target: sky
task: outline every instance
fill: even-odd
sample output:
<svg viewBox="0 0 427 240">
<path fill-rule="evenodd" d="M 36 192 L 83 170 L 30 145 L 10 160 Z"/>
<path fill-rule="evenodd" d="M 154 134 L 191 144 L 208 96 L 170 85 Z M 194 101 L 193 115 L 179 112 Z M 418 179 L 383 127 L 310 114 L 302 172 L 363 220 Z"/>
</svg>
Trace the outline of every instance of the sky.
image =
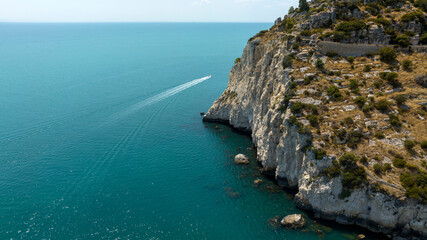
<svg viewBox="0 0 427 240">
<path fill-rule="evenodd" d="M 272 22 L 279 17 L 283 17 L 287 12 L 290 6 L 298 6 L 298 0 L 0 0 L 0 22 Z"/>
</svg>

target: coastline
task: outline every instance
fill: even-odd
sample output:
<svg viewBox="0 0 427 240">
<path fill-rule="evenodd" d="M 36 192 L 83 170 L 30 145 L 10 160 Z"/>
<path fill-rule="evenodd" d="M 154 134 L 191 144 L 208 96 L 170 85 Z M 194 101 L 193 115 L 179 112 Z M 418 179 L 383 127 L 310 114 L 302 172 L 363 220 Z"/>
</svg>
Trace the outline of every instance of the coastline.
<svg viewBox="0 0 427 240">
<path fill-rule="evenodd" d="M 349 231 L 354 231 L 360 234 L 366 235 L 367 237 L 379 240 L 388 239 L 392 239 L 392 236 L 381 232 L 375 231 L 369 228 L 363 227 L 359 225 L 354 220 L 354 223 L 348 224 L 341 222 L 337 228 L 336 222 L 333 217 L 331 218 L 323 218 L 318 215 L 310 206 L 305 206 L 301 204 L 301 202 L 296 201 L 296 195 L 298 192 L 298 188 L 293 187 L 288 187 L 281 185 L 279 180 L 275 178 L 274 173 L 262 171 L 262 164 L 257 160 L 256 162 L 259 167 L 260 173 L 266 178 L 280 188 L 285 193 L 293 195 L 293 204 L 299 209 L 304 211 L 308 217 L 314 222 L 335 229 L 341 229 Z M 237 133 L 249 137 L 252 142 L 251 131 L 243 130 L 240 128 L 236 128 L 231 125 L 229 121 L 225 120 L 205 119 L 206 114 L 202 119 L 203 123 L 213 124 L 217 124 L 229 127 L 232 131 Z M 257 153 L 257 148 L 254 144 L 253 148 Z M 372 226 L 375 226 L 374 222 Z"/>
<path fill-rule="evenodd" d="M 319 176 L 321 172 L 331 166 L 338 156 L 334 155 L 326 156 L 320 161 L 315 159 L 313 150 L 306 151 L 307 147 L 312 141 L 311 136 L 300 132 L 296 126 L 290 124 L 290 119 L 293 115 L 289 109 L 283 112 L 277 111 L 275 106 L 283 97 L 283 93 L 289 91 L 292 79 L 289 74 L 293 69 L 282 69 L 282 61 L 289 51 L 281 45 L 281 41 L 276 39 L 270 39 L 266 42 L 256 37 L 249 41 L 241 56 L 230 71 L 228 87 L 215 102 L 204 117 L 203 121 L 226 123 L 239 131 L 250 132 L 252 141 L 257 151 L 258 161 L 261 165 L 263 173 L 274 177 L 280 186 L 298 190 L 295 201 L 299 207 L 314 213 L 315 217 L 334 221 L 341 224 L 357 225 L 375 232 L 380 232 L 398 239 L 401 237 L 417 239 L 426 235 L 424 224 L 427 218 L 424 208 L 412 199 L 398 199 L 380 191 L 369 185 L 362 188 L 352 190 L 345 199 L 340 197 L 343 189 L 341 184 L 342 176 L 336 177 L 331 179 Z"/>
</svg>

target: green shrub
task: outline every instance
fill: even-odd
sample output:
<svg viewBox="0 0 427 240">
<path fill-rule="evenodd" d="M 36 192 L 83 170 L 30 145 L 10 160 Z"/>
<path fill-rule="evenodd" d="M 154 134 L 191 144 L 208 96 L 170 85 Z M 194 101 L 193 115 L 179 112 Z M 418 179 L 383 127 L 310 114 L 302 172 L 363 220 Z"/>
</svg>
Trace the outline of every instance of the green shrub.
<svg viewBox="0 0 427 240">
<path fill-rule="evenodd" d="M 291 6 L 288 11 L 288 14 L 291 14 L 295 12 L 295 8 L 292 6 Z"/>
<path fill-rule="evenodd" d="M 332 163 L 332 166 L 327 168 L 323 170 L 321 174 L 324 175 L 328 176 L 329 178 L 333 178 L 338 177 L 341 173 L 341 167 L 337 161 L 335 159 Z"/>
<path fill-rule="evenodd" d="M 391 171 L 392 169 L 392 167 L 390 163 L 385 163 L 382 167 L 382 171 L 385 172 Z"/>
<path fill-rule="evenodd" d="M 375 2 L 371 2 L 371 3 L 366 4 L 365 8 L 367 12 L 368 11 L 371 15 L 377 16 L 381 11 L 381 9 L 379 5 Z"/>
<path fill-rule="evenodd" d="M 410 37 L 412 37 L 416 35 L 413 31 L 405 31 L 405 33 L 404 34 Z"/>
<path fill-rule="evenodd" d="M 353 169 L 357 167 L 357 163 L 358 159 L 353 153 L 345 153 L 338 159 L 341 166 L 347 169 Z"/>
<path fill-rule="evenodd" d="M 370 72 L 372 68 L 370 65 L 365 65 L 364 68 L 364 72 Z"/>
<path fill-rule="evenodd" d="M 342 155 L 339 159 L 339 163 L 343 168 L 343 177 L 342 184 L 345 189 L 350 190 L 348 189 L 353 189 L 361 187 L 361 185 L 367 181 L 366 178 L 366 174 L 365 170 L 357 165 L 358 158 L 353 154 L 351 153 L 347 153 Z"/>
<path fill-rule="evenodd" d="M 351 56 L 349 56 L 348 58 L 347 56 L 347 61 L 352 64 L 354 63 L 355 58 Z"/>
<path fill-rule="evenodd" d="M 406 160 L 402 159 L 404 158 L 399 158 L 397 155 L 393 160 L 393 165 L 398 168 L 404 168 L 406 165 Z"/>
<path fill-rule="evenodd" d="M 304 79 L 304 83 L 302 84 L 306 85 L 309 85 L 311 83 L 312 79 L 307 77 L 305 78 Z"/>
<path fill-rule="evenodd" d="M 325 64 L 324 63 L 322 60 L 323 59 L 318 58 L 320 59 L 317 59 L 315 64 L 317 68 L 322 69 L 323 69 Z"/>
<path fill-rule="evenodd" d="M 319 121 L 319 117 L 316 115 L 310 114 L 306 116 L 306 118 L 310 123 L 311 126 L 316 127 L 318 126 Z"/>
<path fill-rule="evenodd" d="M 381 61 L 392 61 L 396 59 L 397 55 L 395 50 L 391 48 L 387 47 L 380 49 L 379 53 Z"/>
<path fill-rule="evenodd" d="M 342 95 L 338 87 L 334 85 L 331 85 L 327 90 L 327 95 L 335 99 L 336 100 L 337 100 L 341 99 Z"/>
<path fill-rule="evenodd" d="M 427 201 L 427 176 L 426 172 L 422 171 L 416 174 L 404 173 L 403 172 L 400 176 L 400 180 L 402 184 L 406 191 L 406 195 L 411 198 L 419 199 L 423 201 L 425 204 Z"/>
<path fill-rule="evenodd" d="M 282 64 L 283 68 L 292 67 L 293 56 L 292 55 L 289 55 L 285 56 L 283 61 Z"/>
<path fill-rule="evenodd" d="M 357 97 L 354 99 L 355 104 L 357 104 L 359 108 L 363 108 L 366 102 L 367 101 L 365 97 L 361 96 Z"/>
<path fill-rule="evenodd" d="M 364 113 L 368 113 L 371 109 L 372 108 L 368 105 L 364 105 L 362 108 L 362 110 Z"/>
<path fill-rule="evenodd" d="M 309 11 L 310 8 L 309 5 L 306 0 L 299 0 L 299 9 L 301 12 L 305 11 Z"/>
<path fill-rule="evenodd" d="M 295 102 L 291 107 L 291 111 L 293 114 L 297 114 L 301 112 L 303 110 L 304 106 L 304 104 L 298 101 L 299 102 Z"/>
<path fill-rule="evenodd" d="M 414 5 L 419 8 L 423 10 L 425 12 L 427 12 L 427 0 L 416 0 Z"/>
<path fill-rule="evenodd" d="M 354 123 L 353 119 L 351 117 L 347 117 L 342 121 L 342 125 L 353 125 Z"/>
<path fill-rule="evenodd" d="M 280 105 L 278 110 L 283 113 L 285 112 L 288 107 L 289 103 L 289 102 L 292 98 L 293 97 L 295 96 L 295 92 L 294 91 L 290 91 L 285 94 L 283 99 Z"/>
<path fill-rule="evenodd" d="M 296 87 L 298 86 L 298 83 L 295 82 L 291 82 L 289 85 L 289 88 L 293 90 L 297 88 Z"/>
<path fill-rule="evenodd" d="M 340 55 L 336 52 L 328 52 L 327 51 L 326 56 L 330 58 L 338 57 Z"/>
<path fill-rule="evenodd" d="M 359 86 L 359 85 L 358 81 L 354 79 L 350 79 L 349 81 L 350 85 L 350 89 L 353 90 L 357 89 Z"/>
<path fill-rule="evenodd" d="M 311 132 L 310 128 L 309 128 L 305 126 L 301 127 L 298 128 L 298 133 L 308 135 L 312 134 L 311 133 Z"/>
<path fill-rule="evenodd" d="M 391 22 L 388 20 L 384 18 L 378 18 L 374 20 L 375 23 L 380 24 L 384 26 L 388 26 L 391 25 Z"/>
<path fill-rule="evenodd" d="M 344 199 L 350 196 L 351 196 L 351 191 L 347 189 L 342 189 L 342 190 L 339 196 L 340 199 Z"/>
<path fill-rule="evenodd" d="M 401 85 L 399 81 L 397 80 L 398 76 L 398 73 L 394 72 L 389 72 L 384 74 L 384 72 L 379 75 L 382 76 L 382 74 L 384 78 L 388 83 L 389 84 L 395 88 L 400 87 Z"/>
<path fill-rule="evenodd" d="M 424 14 L 422 12 L 418 11 L 413 11 L 415 12 L 410 12 L 405 14 L 401 17 L 401 21 L 406 22 L 414 21 L 416 20 L 422 23 L 424 22 Z"/>
<path fill-rule="evenodd" d="M 353 189 L 360 188 L 366 181 L 367 183 L 367 176 L 365 170 L 361 167 L 355 167 L 357 168 L 350 170 L 352 171 L 345 171 L 343 175 L 343 177 L 342 184 L 345 189 Z"/>
<path fill-rule="evenodd" d="M 382 172 L 382 166 L 379 164 L 377 163 L 373 165 L 374 171 L 377 175 L 380 175 Z"/>
<path fill-rule="evenodd" d="M 318 36 L 319 39 L 324 40 L 327 38 L 328 38 L 334 34 L 333 32 L 326 32 Z"/>
<path fill-rule="evenodd" d="M 367 28 L 367 26 L 365 23 L 365 22 L 358 20 L 352 20 L 354 21 L 349 21 L 340 23 L 336 26 L 335 30 L 347 33 L 354 31 L 362 30 Z"/>
<path fill-rule="evenodd" d="M 347 144 L 350 148 L 356 148 L 358 143 L 362 140 L 363 136 L 364 135 L 360 132 L 356 131 L 350 131 L 347 135 L 348 139 Z"/>
<path fill-rule="evenodd" d="M 384 111 L 388 109 L 390 104 L 389 103 L 387 100 L 383 99 L 381 100 L 380 100 L 375 104 L 375 108 L 381 111 Z"/>
<path fill-rule="evenodd" d="M 392 114 L 389 115 L 389 119 L 391 120 L 389 120 L 391 125 L 395 127 L 401 127 L 402 124 L 401 123 L 397 115 L 396 115 L 392 113 Z"/>
<path fill-rule="evenodd" d="M 412 65 L 412 61 L 408 60 L 403 60 L 401 63 L 404 68 L 407 69 L 411 67 Z"/>
<path fill-rule="evenodd" d="M 368 162 L 368 158 L 366 156 L 362 156 L 359 160 L 359 162 L 363 164 L 367 164 Z"/>
<path fill-rule="evenodd" d="M 368 52 L 366 55 L 366 57 L 372 58 L 377 54 L 374 52 Z"/>
<path fill-rule="evenodd" d="M 375 86 L 373 87 L 379 88 L 383 85 L 383 81 L 380 80 L 380 79 L 376 79 L 378 80 L 375 80 L 373 84 Z"/>
<path fill-rule="evenodd" d="M 375 135 L 376 138 L 379 139 L 384 139 L 385 137 L 385 135 L 384 134 L 380 132 L 376 132 Z"/>
<path fill-rule="evenodd" d="M 414 141 L 410 140 L 405 140 L 404 143 L 404 147 L 409 151 L 410 151 L 415 147 L 416 143 Z"/>
<path fill-rule="evenodd" d="M 294 26 L 294 23 L 292 19 L 288 19 L 287 21 L 286 19 L 285 25 L 285 29 L 288 31 L 292 30 Z"/>
<path fill-rule="evenodd" d="M 344 140 L 346 138 L 347 132 L 345 129 L 340 129 L 337 133 L 336 135 L 340 140 Z"/>
<path fill-rule="evenodd" d="M 407 100 L 407 99 L 406 95 L 400 94 L 396 96 L 395 95 L 394 100 L 395 100 L 397 105 L 401 105 L 405 103 Z"/>
<path fill-rule="evenodd" d="M 292 125 L 295 125 L 297 128 L 298 133 L 303 134 L 311 134 L 311 130 L 303 125 L 302 123 L 298 121 L 297 117 L 293 116 L 292 116 L 288 119 L 288 123 Z"/>
<path fill-rule="evenodd" d="M 425 151 L 427 148 L 427 140 L 422 140 L 424 141 L 421 141 L 420 145 Z"/>
<path fill-rule="evenodd" d="M 326 155 L 326 151 L 322 149 L 313 149 L 313 152 L 315 156 L 315 159 L 319 160 L 323 159 Z"/>
<path fill-rule="evenodd" d="M 322 171 L 322 174 L 327 176 L 331 178 L 339 176 L 342 171 L 343 175 L 342 183 L 343 189 L 342 194 L 341 194 L 343 198 L 347 197 L 351 194 L 350 190 L 361 187 L 365 183 L 367 182 L 367 176 L 365 170 L 357 165 L 358 158 L 354 154 L 350 153 L 344 154 L 338 159 L 339 163 L 334 160 L 332 166 Z"/>
<path fill-rule="evenodd" d="M 306 109 L 310 110 L 312 114 L 318 115 L 319 114 L 318 110 L 316 106 L 312 104 L 305 104 Z"/>
<path fill-rule="evenodd" d="M 309 30 L 304 30 L 300 32 L 300 35 L 303 36 L 307 36 L 308 37 L 312 35 L 312 32 Z"/>
<path fill-rule="evenodd" d="M 340 42 L 349 38 L 350 36 L 350 34 L 345 33 L 347 32 L 339 31 L 334 31 L 333 40 L 333 41 L 338 42 Z"/>
<path fill-rule="evenodd" d="M 297 117 L 295 116 L 290 116 L 288 120 L 289 124 L 293 125 L 297 125 L 298 121 Z"/>
<path fill-rule="evenodd" d="M 421 35 L 420 40 L 421 44 L 427 44 L 427 33 L 425 33 Z"/>
<path fill-rule="evenodd" d="M 409 46 L 410 38 L 408 35 L 404 34 L 399 34 L 394 40 L 394 42 L 401 46 L 405 48 Z"/>
<path fill-rule="evenodd" d="M 300 45 L 296 42 L 292 44 L 292 49 L 295 50 L 299 49 Z"/>
<path fill-rule="evenodd" d="M 236 58 L 234 62 L 235 64 L 240 62 L 241 59 L 240 58 Z"/>
</svg>

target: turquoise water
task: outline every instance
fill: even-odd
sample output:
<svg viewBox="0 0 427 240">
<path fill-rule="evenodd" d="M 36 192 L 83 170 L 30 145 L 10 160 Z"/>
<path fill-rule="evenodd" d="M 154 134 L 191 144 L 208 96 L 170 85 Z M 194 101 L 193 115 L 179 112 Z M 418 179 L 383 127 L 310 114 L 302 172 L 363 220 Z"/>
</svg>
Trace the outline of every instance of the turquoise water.
<svg viewBox="0 0 427 240">
<path fill-rule="evenodd" d="M 268 28 L 269 24 L 154 24 L 0 24 L 0 239 L 318 239 L 315 229 L 323 229 L 322 239 L 351 239 L 361 230 L 333 229 L 309 219 L 309 226 L 302 230 L 286 230 L 268 223 L 271 217 L 301 212 L 294 207 L 291 194 L 282 191 L 270 181 L 259 175 L 250 139 L 234 132 L 226 126 L 202 123 L 200 112 L 206 111 L 227 85 L 228 74 L 235 58 L 240 56 L 247 40 L 260 30 Z M 235 166 L 232 162 L 233 156 L 241 151 L 251 157 L 253 163 L 249 166 Z M 264 183 L 257 187 L 252 183 L 255 178 L 264 178 Z M 200 79 L 211 74 L 211 79 Z"/>
</svg>

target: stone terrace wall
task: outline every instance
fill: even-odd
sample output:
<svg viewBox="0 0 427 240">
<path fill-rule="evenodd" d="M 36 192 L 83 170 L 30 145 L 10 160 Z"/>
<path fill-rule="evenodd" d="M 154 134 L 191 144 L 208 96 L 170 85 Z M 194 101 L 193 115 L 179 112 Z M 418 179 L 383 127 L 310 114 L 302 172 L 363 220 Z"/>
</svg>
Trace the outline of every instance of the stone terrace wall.
<svg viewBox="0 0 427 240">
<path fill-rule="evenodd" d="M 318 44 L 323 54 L 330 52 L 335 52 L 342 56 L 361 56 L 365 55 L 369 53 L 377 53 L 381 49 L 385 47 L 389 47 L 393 48 L 395 46 L 391 45 L 371 44 L 350 44 L 333 42 L 323 41 L 319 41 Z M 411 49 L 416 52 L 427 52 L 427 46 L 411 46 Z"/>
</svg>

